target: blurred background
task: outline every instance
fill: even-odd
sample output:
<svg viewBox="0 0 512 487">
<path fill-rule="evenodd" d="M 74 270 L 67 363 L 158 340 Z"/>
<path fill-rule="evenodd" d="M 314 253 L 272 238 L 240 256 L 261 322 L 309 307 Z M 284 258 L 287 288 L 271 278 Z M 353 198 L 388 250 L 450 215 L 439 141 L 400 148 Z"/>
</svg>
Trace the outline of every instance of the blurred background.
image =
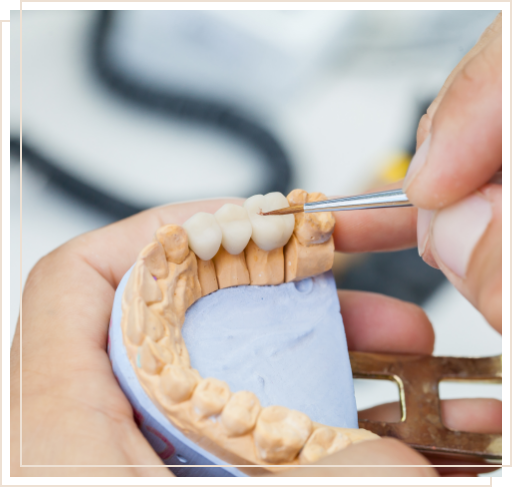
<svg viewBox="0 0 512 487">
<path fill-rule="evenodd" d="M 498 12 L 487 10 L 429 11 L 24 11 L 23 16 L 23 260 L 21 286 L 38 258 L 75 236 L 147 208 L 171 202 L 219 196 L 247 196 L 272 191 L 287 192 L 294 188 L 323 192 L 329 196 L 354 194 L 403 178 L 415 148 L 416 125 L 448 75 Z M 439 273 L 422 262 L 415 249 L 400 252 L 337 256 L 334 270 L 338 287 L 379 292 L 422 305 L 432 321 L 437 335 L 435 355 L 484 356 L 501 354 L 501 339 Z M 11 338 L 15 329 L 19 308 L 20 207 L 19 12 L 11 11 Z M 355 385 L 359 409 L 399 398 L 395 384 L 357 380 Z M 501 386 L 446 383 L 441 388 L 442 397 L 501 397 Z"/>
</svg>

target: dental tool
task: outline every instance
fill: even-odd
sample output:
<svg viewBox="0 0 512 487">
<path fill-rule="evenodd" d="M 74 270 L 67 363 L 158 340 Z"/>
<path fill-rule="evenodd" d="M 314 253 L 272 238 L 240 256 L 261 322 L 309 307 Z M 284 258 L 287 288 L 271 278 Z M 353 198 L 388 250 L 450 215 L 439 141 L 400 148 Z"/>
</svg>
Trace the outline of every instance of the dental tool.
<svg viewBox="0 0 512 487">
<path fill-rule="evenodd" d="M 303 205 L 297 205 L 268 212 L 262 214 L 263 216 L 278 215 L 285 215 L 299 213 L 313 213 L 318 212 L 341 211 L 368 209 L 386 208 L 407 207 L 412 206 L 404 192 L 400 189 L 392 190 L 360 195 L 340 198 L 313 202 L 306 203 Z"/>
<path fill-rule="evenodd" d="M 264 216 L 294 214 L 303 212 L 307 213 L 341 211 L 386 208 L 394 208 L 409 207 L 413 206 L 409 201 L 406 194 L 400 189 L 365 194 L 334 199 L 311 202 L 307 202 L 303 205 L 296 205 L 272 211 L 260 213 Z M 489 181 L 489 183 L 502 185 L 502 171 L 498 171 Z"/>
</svg>

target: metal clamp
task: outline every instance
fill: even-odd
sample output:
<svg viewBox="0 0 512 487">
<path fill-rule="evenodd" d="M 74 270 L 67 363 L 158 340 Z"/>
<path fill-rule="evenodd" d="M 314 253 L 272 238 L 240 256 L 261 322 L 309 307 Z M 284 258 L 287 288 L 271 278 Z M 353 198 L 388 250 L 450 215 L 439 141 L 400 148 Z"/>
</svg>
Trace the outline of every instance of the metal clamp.
<svg viewBox="0 0 512 487">
<path fill-rule="evenodd" d="M 359 420 L 359 427 L 369 430 L 380 436 L 394 437 L 403 441 L 420 452 L 467 461 L 486 461 L 501 463 L 502 457 L 502 434 L 484 434 L 454 431 L 445 427 L 441 419 L 439 391 L 439 382 L 444 379 L 493 383 L 502 383 L 502 356 L 479 358 L 440 357 L 421 355 L 387 354 L 356 352 L 349 352 L 350 359 L 354 378 L 379 379 L 392 380 L 398 385 L 399 390 L 402 421 L 393 423 L 365 420 Z"/>
</svg>

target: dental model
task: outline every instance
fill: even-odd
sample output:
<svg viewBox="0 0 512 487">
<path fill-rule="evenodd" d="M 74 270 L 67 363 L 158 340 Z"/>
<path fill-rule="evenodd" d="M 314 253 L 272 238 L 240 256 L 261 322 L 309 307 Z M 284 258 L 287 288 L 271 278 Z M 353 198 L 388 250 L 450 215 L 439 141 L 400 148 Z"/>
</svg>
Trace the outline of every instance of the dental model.
<svg viewBox="0 0 512 487">
<path fill-rule="evenodd" d="M 333 233 L 335 221 L 331 213 L 320 213 L 262 217 L 261 213 L 306 202 L 327 199 L 323 194 L 294 190 L 286 197 L 279 193 L 254 196 L 246 200 L 243 206 L 226 204 L 214 214 L 198 213 L 182 225 L 167 225 L 156 231 L 156 239 L 140 252 L 123 294 L 121 328 L 127 354 L 138 380 L 148 396 L 169 421 L 189 438 L 226 462 L 236 465 L 261 465 L 272 472 L 272 465 L 300 465 L 310 464 L 353 443 L 379 438 L 365 429 L 328 426 L 314 422 L 303 412 L 276 405 L 262 407 L 258 398 L 253 392 L 243 390 L 233 393 L 226 382 L 212 377 L 204 378 L 192 366 L 182 333 L 186 310 L 201 298 L 219 290 L 236 286 L 271 286 L 297 281 L 329 271 L 333 266 L 334 252 Z"/>
</svg>

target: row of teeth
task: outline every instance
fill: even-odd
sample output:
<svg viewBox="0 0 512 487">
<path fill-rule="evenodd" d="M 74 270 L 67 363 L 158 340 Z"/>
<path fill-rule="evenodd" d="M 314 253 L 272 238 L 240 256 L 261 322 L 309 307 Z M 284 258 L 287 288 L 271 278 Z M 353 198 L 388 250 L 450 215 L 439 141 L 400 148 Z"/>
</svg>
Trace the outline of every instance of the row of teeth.
<svg viewBox="0 0 512 487">
<path fill-rule="evenodd" d="M 283 246 L 287 243 L 293 232 L 295 220 L 293 215 L 273 216 L 262 216 L 261 213 L 283 208 L 289 207 L 289 203 L 285 196 L 277 192 L 264 195 L 256 195 L 246 200 L 243 206 L 232 204 L 227 204 L 220 208 L 214 215 L 202 212 L 196 214 L 184 223 L 183 227 L 187 233 L 190 247 L 195 254 L 202 260 L 210 260 L 218 253 L 221 244 L 230 255 L 238 255 L 244 250 L 251 238 L 261 250 L 270 251 Z"/>
<path fill-rule="evenodd" d="M 222 246 L 232 257 L 241 254 L 251 240 L 263 251 L 272 252 L 286 244 L 292 235 L 318 249 L 323 248 L 331 237 L 334 224 L 321 213 L 307 220 L 301 215 L 263 217 L 260 213 L 289 206 L 288 199 L 294 205 L 306 201 L 307 193 L 297 190 L 286 198 L 280 193 L 255 196 L 247 200 L 243 206 L 225 205 L 214 215 L 199 212 L 182 226 L 168 225 L 157 230 L 157 239 L 141 251 L 123 296 L 123 319 L 122 324 L 126 347 L 141 383 L 148 394 L 166 413 L 170 420 L 209 437 L 223 449 L 242 456 L 245 462 L 267 464 L 292 463 L 308 464 L 343 448 L 354 442 L 379 438 L 366 430 L 334 428 L 314 423 L 303 413 L 280 406 L 261 407 L 259 400 L 252 392 L 243 391 L 232 393 L 226 383 L 214 378 L 203 379 L 197 371 L 191 368 L 188 354 L 181 332 L 186 310 L 198 299 L 208 293 L 199 278 L 200 269 L 207 267 L 214 256 L 217 260 Z M 248 450 L 243 448 L 249 436 L 253 446 Z M 183 423 L 183 413 L 188 419 Z"/>
</svg>

